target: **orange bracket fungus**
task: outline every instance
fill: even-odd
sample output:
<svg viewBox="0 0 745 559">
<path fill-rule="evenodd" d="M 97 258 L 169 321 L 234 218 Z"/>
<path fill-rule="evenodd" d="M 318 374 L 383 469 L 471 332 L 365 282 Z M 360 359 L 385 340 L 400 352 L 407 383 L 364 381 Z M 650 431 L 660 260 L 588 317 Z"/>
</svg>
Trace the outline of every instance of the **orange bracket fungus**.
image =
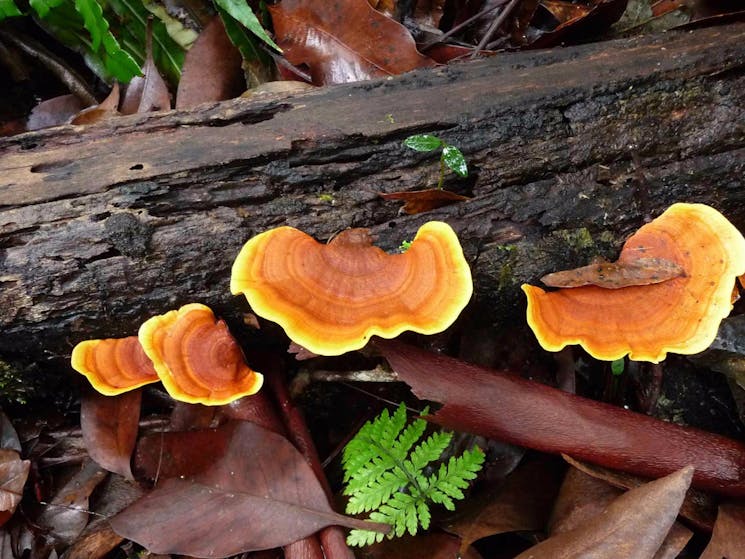
<svg viewBox="0 0 745 559">
<path fill-rule="evenodd" d="M 280 227 L 258 235 L 244 245 L 233 265 L 230 288 L 233 294 L 243 293 L 256 314 L 281 325 L 291 340 L 318 355 L 336 355 L 362 348 L 373 335 L 392 338 L 407 330 L 428 334 L 440 332 L 453 323 L 472 295 L 471 274 L 456 235 L 448 224 L 430 221 L 421 227 L 407 251 L 401 254 L 388 254 L 374 245 L 367 229 L 351 229 L 340 233 L 325 245 L 302 232 L 290 227 Z"/>
<path fill-rule="evenodd" d="M 153 317 L 141 325 L 138 336 L 146 354 L 151 360 L 165 388 L 172 397 L 180 401 L 210 405 L 223 405 L 244 396 L 256 393 L 262 385 L 263 376 L 247 367 L 241 349 L 222 320 L 217 320 L 210 308 L 200 304 L 188 304 L 177 310 Z"/>
<path fill-rule="evenodd" d="M 222 320 L 217 320 L 210 308 L 200 304 L 190 304 L 168 313 L 151 318 L 141 326 L 138 337 L 133 336 L 121 339 L 87 340 L 76 345 L 72 352 L 71 363 L 73 368 L 87 377 L 95 389 L 105 395 L 113 396 L 161 380 L 169 394 L 176 400 L 207 405 L 223 405 L 244 396 L 256 393 L 262 385 L 263 376 L 246 366 L 242 351 Z"/>
<path fill-rule="evenodd" d="M 589 285 L 548 292 L 535 286 L 523 285 L 528 301 L 527 319 L 540 344 L 549 351 L 558 351 L 567 345 L 578 344 L 594 357 L 603 360 L 615 360 L 628 354 L 630 359 L 656 363 L 665 358 L 667 353 L 693 354 L 705 350 L 714 339 L 721 321 L 732 309 L 732 291 L 736 278 L 745 272 L 745 240 L 738 230 L 719 212 L 705 205 L 679 203 L 672 206 L 656 219 L 640 228 L 624 245 L 616 264 L 633 263 L 641 259 L 657 259 L 679 265 L 684 273 L 658 283 L 610 289 Z"/>
<path fill-rule="evenodd" d="M 136 335 L 119 339 L 109 339 L 87 340 L 77 344 L 73 350 L 71 358 L 71 365 L 77 371 L 86 376 L 95 389 L 102 394 L 111 396 L 119 394 L 159 380 L 152 363 L 143 350 Z"/>
</svg>

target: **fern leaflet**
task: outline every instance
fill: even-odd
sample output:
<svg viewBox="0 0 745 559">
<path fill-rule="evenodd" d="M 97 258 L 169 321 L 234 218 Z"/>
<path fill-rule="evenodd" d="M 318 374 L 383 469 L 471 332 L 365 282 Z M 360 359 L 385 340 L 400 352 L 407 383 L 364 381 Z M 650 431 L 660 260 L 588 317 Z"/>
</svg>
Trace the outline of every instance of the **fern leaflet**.
<svg viewBox="0 0 745 559">
<path fill-rule="evenodd" d="M 435 432 L 419 443 L 426 429 L 426 422 L 419 418 L 406 426 L 406 408 L 402 403 L 392 415 L 386 409 L 375 419 L 365 424 L 344 449 L 342 460 L 346 485 L 343 493 L 350 496 L 346 511 L 349 515 L 370 511 L 370 520 L 392 525 L 388 537 L 401 536 L 406 532 L 415 535 L 420 525 L 424 529 L 429 528 L 431 517 L 429 502 L 440 504 L 451 511 L 454 507 L 453 500 L 464 498 L 463 489 L 467 488 L 483 465 L 484 453 L 478 448 L 464 452 L 461 456 L 450 458 L 447 463 L 442 463 L 436 472 L 426 474 L 425 469 L 438 460 L 452 440 L 452 433 Z M 360 530 L 352 530 L 347 541 L 351 546 L 362 546 L 381 541 L 384 534 Z M 422 414 L 429 412 L 426 407 Z"/>
</svg>

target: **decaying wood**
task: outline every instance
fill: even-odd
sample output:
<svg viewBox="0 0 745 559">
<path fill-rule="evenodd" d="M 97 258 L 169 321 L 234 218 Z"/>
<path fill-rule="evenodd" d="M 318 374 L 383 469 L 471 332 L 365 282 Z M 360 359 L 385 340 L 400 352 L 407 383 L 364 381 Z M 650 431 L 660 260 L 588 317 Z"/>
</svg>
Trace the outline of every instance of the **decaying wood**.
<svg viewBox="0 0 745 559">
<path fill-rule="evenodd" d="M 464 321 L 516 324 L 524 307 L 519 285 L 555 270 L 587 264 L 598 254 L 612 260 L 624 237 L 675 201 L 705 202 L 718 208 L 745 230 L 745 73 L 745 24 L 543 51 L 500 55 L 479 62 L 439 68 L 372 82 L 325 88 L 292 97 L 241 99 L 192 110 L 126 117 L 90 127 L 66 126 L 0 140 L 0 354 L 5 360 L 45 355 L 67 356 L 73 343 L 85 338 L 133 334 L 144 319 L 190 301 L 204 302 L 231 320 L 248 307 L 228 292 L 230 265 L 243 241 L 272 226 L 290 224 L 324 240 L 345 227 L 371 227 L 383 248 L 393 250 L 426 220 L 444 219 L 457 230 L 475 275 L 475 295 Z M 445 187 L 473 199 L 415 216 L 398 215 L 399 204 L 380 199 L 376 193 L 426 188 L 437 184 L 437 156 L 409 151 L 401 145 L 407 135 L 427 132 L 463 149 L 472 170 L 469 179 L 448 178 Z"/>
</svg>

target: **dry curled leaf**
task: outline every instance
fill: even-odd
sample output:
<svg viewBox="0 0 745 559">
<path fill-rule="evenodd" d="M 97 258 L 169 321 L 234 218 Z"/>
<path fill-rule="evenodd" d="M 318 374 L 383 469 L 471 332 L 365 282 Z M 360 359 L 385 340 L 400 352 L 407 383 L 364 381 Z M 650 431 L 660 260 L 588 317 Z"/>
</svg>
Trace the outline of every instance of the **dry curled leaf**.
<svg viewBox="0 0 745 559">
<path fill-rule="evenodd" d="M 601 512 L 574 529 L 568 530 L 551 537 L 521 554 L 515 559 L 567 559 L 581 557 L 593 557 L 597 559 L 649 559 L 659 550 L 675 519 L 693 475 L 693 468 L 688 466 L 669 475 L 627 492 L 616 499 Z"/>
<path fill-rule="evenodd" d="M 54 541 L 70 546 L 78 537 L 89 521 L 89 499 L 92 492 L 108 474 L 92 460 L 88 460 L 83 466 L 60 490 L 46 507 L 36 523 L 48 530 Z"/>
<path fill-rule="evenodd" d="M 118 109 L 120 98 L 120 90 L 118 82 L 115 82 L 108 96 L 99 104 L 84 109 L 77 114 L 71 121 L 72 124 L 93 124 L 107 119 L 119 115 Z"/>
<path fill-rule="evenodd" d="M 146 57 L 142 69 L 142 76 L 135 76 L 128 85 L 122 99 L 120 109 L 121 113 L 125 115 L 154 111 L 167 110 L 171 108 L 170 97 L 166 83 L 161 76 L 153 59 L 152 48 L 152 34 L 151 25 L 149 22 L 146 34 Z"/>
<path fill-rule="evenodd" d="M 16 450 L 5 448 L 0 450 L 0 527 L 11 517 L 17 506 L 20 502 L 23 495 L 23 491 L 28 475 L 30 467 L 30 460 L 21 460 L 19 453 Z"/>
<path fill-rule="evenodd" d="M 685 271 L 681 265 L 673 261 L 662 258 L 644 258 L 626 259 L 615 262 L 601 261 L 575 269 L 551 273 L 542 277 L 541 281 L 546 285 L 553 287 L 568 288 L 593 285 L 608 289 L 617 289 L 630 286 L 648 285 L 659 283 L 680 277 L 685 277 Z"/>
<path fill-rule="evenodd" d="M 379 193 L 380 197 L 387 200 L 400 200 L 404 201 L 403 211 L 408 214 L 416 214 L 424 212 L 461 201 L 469 200 L 469 198 L 443 189 L 436 188 L 423 190 L 386 193 Z"/>
<path fill-rule="evenodd" d="M 81 400 L 81 428 L 84 442 L 90 456 L 101 466 L 109 471 L 119 474 L 128 479 L 133 479 L 130 464 L 131 457 L 137 436 L 140 413 L 141 391 L 137 390 L 114 396 L 105 396 L 95 392 L 89 392 Z"/>
<path fill-rule="evenodd" d="M 551 520 L 548 531 L 551 536 L 578 529 L 587 524 L 594 522 L 595 518 L 602 515 L 604 510 L 617 498 L 624 492 L 602 480 L 594 478 L 575 468 L 570 467 L 566 474 L 558 496 L 554 504 Z M 675 559 L 685 546 L 694 533 L 676 521 L 672 526 L 665 539 L 655 555 L 655 559 Z"/>
</svg>

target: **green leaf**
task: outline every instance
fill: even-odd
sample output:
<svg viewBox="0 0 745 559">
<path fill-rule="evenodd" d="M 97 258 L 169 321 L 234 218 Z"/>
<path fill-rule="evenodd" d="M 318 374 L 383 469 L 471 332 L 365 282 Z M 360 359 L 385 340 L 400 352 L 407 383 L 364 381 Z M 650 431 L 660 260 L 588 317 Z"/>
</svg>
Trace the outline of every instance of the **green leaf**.
<svg viewBox="0 0 745 559">
<path fill-rule="evenodd" d="M 0 0 L 0 21 L 8 17 L 22 16 L 23 14 L 13 1 L 14 0 Z"/>
<path fill-rule="evenodd" d="M 136 60 L 139 65 L 144 64 L 145 52 L 145 34 L 148 18 L 152 15 L 140 0 L 107 0 L 107 5 L 120 23 L 116 27 L 117 33 L 126 49 Z M 173 85 L 178 84 L 185 54 L 185 50 L 172 38 L 163 22 L 159 19 L 153 21 L 152 29 L 153 37 L 153 58 L 157 66 L 166 79 Z"/>
<path fill-rule="evenodd" d="M 425 152 L 436 150 L 443 146 L 442 140 L 432 135 L 422 134 L 420 135 L 413 135 L 408 137 L 403 141 L 404 145 L 416 151 Z"/>
<path fill-rule="evenodd" d="M 620 358 L 611 362 L 611 370 L 612 374 L 616 376 L 620 376 L 624 371 L 625 366 L 625 362 L 624 358 Z"/>
<path fill-rule="evenodd" d="M 103 37 L 108 31 L 108 22 L 104 19 L 102 9 L 96 0 L 74 0 L 74 4 L 76 9 L 83 19 L 85 27 L 91 35 L 91 49 L 96 52 L 101 45 Z"/>
<path fill-rule="evenodd" d="M 39 17 L 44 18 L 49 14 L 50 10 L 62 4 L 65 0 L 30 0 L 29 4 L 35 11 Z M 4 0 L 0 0 L 0 4 L 1 2 Z"/>
<path fill-rule="evenodd" d="M 464 498 L 464 491 L 483 464 L 484 454 L 478 448 L 450 458 L 446 464 L 441 464 L 438 472 L 429 474 L 429 464 L 439 460 L 453 438 L 452 433 L 436 431 L 417 444 L 426 431 L 426 421 L 417 418 L 406 427 L 406 409 L 403 402 L 392 415 L 386 409 L 375 419 L 366 423 L 344 449 L 342 457 L 346 486 L 342 492 L 351 496 L 347 504 L 347 513 L 354 514 L 370 511 L 370 520 L 391 525 L 389 538 L 402 536 L 406 532 L 414 536 L 420 526 L 426 530 L 432 521 L 428 501 L 441 504 L 450 510 L 454 509 L 454 500 Z M 382 541 L 382 534 L 353 529 L 347 540 L 349 545 L 360 546 Z M 422 413 L 427 414 L 427 407 Z"/>
<path fill-rule="evenodd" d="M 447 145 L 443 147 L 442 158 L 445 164 L 454 172 L 461 177 L 468 177 L 468 172 L 467 164 L 463 153 L 458 148 L 450 145 Z"/>
<path fill-rule="evenodd" d="M 215 0 L 215 4 L 223 9 L 268 45 L 280 52 L 282 51 L 269 36 L 245 0 Z"/>
<path fill-rule="evenodd" d="M 240 24 L 224 10 L 218 7 L 217 9 L 224 26 L 226 33 L 231 41 L 239 50 L 244 61 L 244 71 L 246 75 L 248 87 L 255 87 L 259 84 L 274 80 L 273 71 L 273 62 L 271 58 L 263 49 L 259 48 L 258 40 L 254 34 L 246 32 L 245 28 Z M 328 196 L 328 202 L 333 202 L 333 197 L 327 194 L 318 197 Z"/>
</svg>

